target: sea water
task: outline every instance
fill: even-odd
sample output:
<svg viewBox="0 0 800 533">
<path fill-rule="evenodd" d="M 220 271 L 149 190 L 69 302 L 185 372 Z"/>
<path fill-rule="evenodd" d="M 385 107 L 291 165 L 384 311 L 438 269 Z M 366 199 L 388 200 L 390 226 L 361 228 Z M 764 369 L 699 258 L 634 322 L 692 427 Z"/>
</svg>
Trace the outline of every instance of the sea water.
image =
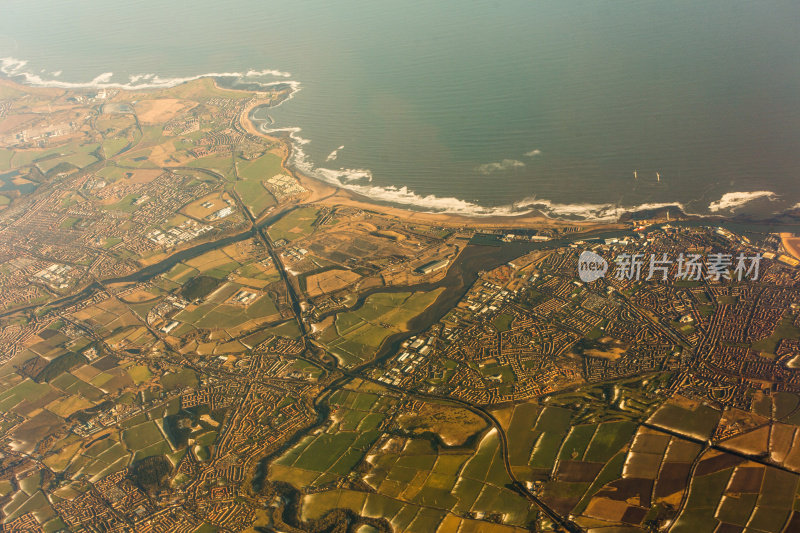
<svg viewBox="0 0 800 533">
<path fill-rule="evenodd" d="M 290 132 L 296 142 L 295 164 L 304 171 L 379 200 L 409 205 L 422 210 L 484 215 L 518 213 L 536 209 L 552 216 L 614 219 L 623 209 L 676 203 L 692 213 L 778 212 L 800 203 L 800 3 L 795 0 L 754 2 L 741 0 L 477 0 L 397 1 L 381 0 L 209 1 L 163 3 L 152 0 L 108 0 L 102 2 L 26 0 L 4 2 L 0 10 L 0 55 L 4 72 L 33 84 L 156 87 L 207 74 L 232 74 L 263 82 L 292 82 L 297 90 L 292 99 L 268 112 L 272 128 Z"/>
</svg>

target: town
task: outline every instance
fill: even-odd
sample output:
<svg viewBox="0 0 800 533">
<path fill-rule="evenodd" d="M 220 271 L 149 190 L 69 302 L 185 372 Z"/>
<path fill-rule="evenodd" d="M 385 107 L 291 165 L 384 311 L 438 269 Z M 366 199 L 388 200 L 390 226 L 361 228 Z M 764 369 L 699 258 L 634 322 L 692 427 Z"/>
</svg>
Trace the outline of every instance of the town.
<svg viewBox="0 0 800 533">
<path fill-rule="evenodd" d="M 292 171 L 287 140 L 260 134 L 248 117 L 260 106 L 275 106 L 292 93 L 280 84 L 266 91 L 232 90 L 204 78 L 153 93 L 26 88 L 0 81 L 0 435 L 0 519 L 2 531 L 290 531 L 424 532 L 437 531 L 796 531 L 800 523 L 800 261 L 791 224 L 779 234 L 768 224 L 655 216 L 602 224 L 548 221 L 530 227 L 421 216 L 373 206 Z M 592 281 L 582 281 L 579 263 L 585 252 L 595 259 Z"/>
</svg>

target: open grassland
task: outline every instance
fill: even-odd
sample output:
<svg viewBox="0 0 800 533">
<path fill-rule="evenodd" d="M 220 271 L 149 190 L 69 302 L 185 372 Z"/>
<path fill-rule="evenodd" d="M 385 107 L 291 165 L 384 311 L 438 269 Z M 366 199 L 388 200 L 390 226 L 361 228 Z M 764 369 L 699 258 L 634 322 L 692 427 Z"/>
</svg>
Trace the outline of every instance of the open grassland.
<svg viewBox="0 0 800 533">
<path fill-rule="evenodd" d="M 208 169 L 216 172 L 220 174 L 227 180 L 233 180 L 234 175 L 233 164 L 233 160 L 231 154 L 214 154 L 199 158 L 187 163 L 185 166 L 196 168 Z"/>
<path fill-rule="evenodd" d="M 327 342 L 330 349 L 345 365 L 351 365 L 368 360 L 373 357 L 384 341 L 392 334 L 406 331 L 410 320 L 432 305 L 445 288 L 441 288 L 425 293 L 379 293 L 369 296 L 360 309 L 338 314 L 335 321 L 335 329 L 336 337 Z"/>
<path fill-rule="evenodd" d="M 213 78 L 204 77 L 199 79 L 164 89 L 150 91 L 146 94 L 152 99 L 170 98 L 202 101 L 211 98 L 247 99 L 252 97 L 252 93 L 245 91 L 232 90 L 219 87 Z M 119 101 L 125 101 L 136 100 L 142 97 L 140 92 L 122 92 L 115 98 Z"/>
<path fill-rule="evenodd" d="M 293 479 L 305 479 L 307 483 L 322 484 L 348 474 L 359 463 L 380 434 L 377 430 L 386 417 L 386 412 L 394 403 L 389 397 L 381 398 L 375 394 L 341 390 L 333 394 L 330 401 L 333 412 L 332 417 L 333 423 L 322 433 L 304 438 L 301 442 L 276 460 L 270 470 L 270 478 L 296 483 Z"/>
<path fill-rule="evenodd" d="M 267 209 L 276 204 L 274 197 L 264 186 L 263 181 L 256 179 L 238 181 L 234 184 L 234 188 L 253 217 L 257 217 Z"/>
<path fill-rule="evenodd" d="M 447 446 L 457 446 L 464 445 L 468 439 L 486 428 L 486 424 L 484 420 L 470 411 L 462 408 L 429 403 L 424 403 L 416 412 L 403 414 L 398 418 L 398 422 L 403 428 L 412 433 L 421 435 L 429 432 L 437 434 Z"/>
<path fill-rule="evenodd" d="M 239 178 L 250 181 L 255 180 L 263 181 L 271 178 L 283 172 L 281 156 L 273 152 L 268 152 L 263 155 L 253 160 L 245 160 L 241 158 L 237 158 L 237 171 Z"/>
<path fill-rule="evenodd" d="M 198 103 L 187 100 L 164 98 L 158 99 L 149 99 L 137 101 L 134 108 L 141 123 L 146 124 L 154 124 L 163 123 L 194 108 Z"/>
<path fill-rule="evenodd" d="M 81 321 L 85 321 L 90 324 L 105 336 L 109 335 L 118 329 L 141 324 L 139 320 L 130 310 L 126 305 L 114 298 L 109 298 L 73 313 L 74 318 Z"/>
<path fill-rule="evenodd" d="M 791 340 L 800 339 L 800 329 L 793 324 L 793 317 L 787 314 L 777 325 L 773 334 L 752 344 L 753 349 L 773 357 L 775 356 L 775 352 L 779 342 L 783 339 L 789 339 Z"/>
<path fill-rule="evenodd" d="M 266 264 L 262 262 L 251 262 L 234 271 L 229 277 L 230 280 L 237 283 L 258 289 L 263 288 L 270 284 L 280 280 L 280 275 L 271 263 Z"/>
<path fill-rule="evenodd" d="M 435 451 L 428 441 L 419 439 L 407 441 L 399 452 L 383 453 L 373 459 L 374 466 L 367 477 L 368 482 L 379 493 L 409 503 L 436 508 L 452 509 L 456 514 L 473 513 L 491 514 L 495 512 L 505 514 L 509 524 L 524 525 L 530 516 L 531 510 L 529 503 L 519 496 L 505 488 L 509 480 L 504 468 L 499 448 L 499 439 L 495 431 L 491 431 L 483 437 L 475 450 Z"/>
<path fill-rule="evenodd" d="M 313 297 L 334 292 L 343 288 L 361 279 L 360 275 L 350 270 L 338 269 L 332 269 L 305 277 L 306 292 L 311 297 Z"/>
<path fill-rule="evenodd" d="M 20 150 L 14 151 L 10 166 L 14 168 L 35 164 L 42 172 L 46 173 L 63 162 L 78 168 L 82 168 L 99 160 L 91 153 L 98 149 L 99 144 L 89 143 L 84 143 L 80 141 L 72 141 L 72 142 L 59 146 L 42 150 Z"/>
<path fill-rule="evenodd" d="M 314 223 L 317 221 L 318 211 L 315 207 L 306 207 L 292 210 L 271 226 L 268 231 L 270 237 L 274 242 L 283 239 L 289 242 L 311 234 L 314 229 Z"/>
<path fill-rule="evenodd" d="M 196 328 L 237 330 L 242 329 L 250 329 L 261 323 L 279 318 L 278 308 L 269 296 L 263 293 L 246 306 L 228 301 L 244 288 L 236 283 L 228 282 L 215 291 L 202 304 L 189 306 L 175 316 L 175 320 L 188 324 Z"/>
<path fill-rule="evenodd" d="M 216 212 L 234 204 L 233 200 L 228 193 L 214 192 L 199 199 L 191 203 L 182 209 L 183 213 L 190 217 L 203 221 L 205 221 Z"/>
</svg>

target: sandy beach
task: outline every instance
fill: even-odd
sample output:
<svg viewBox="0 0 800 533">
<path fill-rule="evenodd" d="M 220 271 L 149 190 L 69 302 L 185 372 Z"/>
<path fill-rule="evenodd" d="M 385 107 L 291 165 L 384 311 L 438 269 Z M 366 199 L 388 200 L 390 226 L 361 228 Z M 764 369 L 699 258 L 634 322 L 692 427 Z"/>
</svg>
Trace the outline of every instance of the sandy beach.
<svg viewBox="0 0 800 533">
<path fill-rule="evenodd" d="M 614 229 L 628 227 L 624 224 L 608 223 L 594 223 L 590 221 L 573 222 L 554 219 L 532 213 L 513 216 L 474 217 L 450 214 L 424 212 L 375 202 L 371 199 L 344 188 L 335 186 L 306 175 L 287 165 L 292 149 L 290 140 L 265 134 L 250 121 L 249 116 L 253 109 L 268 102 L 261 100 L 256 100 L 247 105 L 240 115 L 240 123 L 247 132 L 283 144 L 283 166 L 286 172 L 294 176 L 309 192 L 304 202 L 330 206 L 346 206 L 374 212 L 404 220 L 451 227 L 483 229 L 512 228 L 537 229 L 581 228 Z"/>
<path fill-rule="evenodd" d="M 346 206 L 365 210 L 407 221 L 414 221 L 429 224 L 460 228 L 491 229 L 503 228 L 550 229 L 587 228 L 608 229 L 625 228 L 627 224 L 605 223 L 597 223 L 590 221 L 575 222 L 549 218 L 538 213 L 522 214 L 514 216 L 495 216 L 487 217 L 425 212 L 376 202 L 371 199 L 344 188 L 335 186 L 306 175 L 288 166 L 292 148 L 291 140 L 284 137 L 271 136 L 262 132 L 249 119 L 250 111 L 259 106 L 271 103 L 271 99 L 255 97 L 242 110 L 239 122 L 246 132 L 281 144 L 283 166 L 286 172 L 294 176 L 309 192 L 303 202 L 331 206 Z M 0 79 L 0 92 L 7 91 L 12 93 L 29 92 L 52 96 L 65 93 L 64 89 L 25 86 L 9 79 Z M 174 88 L 151 90 L 121 90 L 112 101 L 123 101 L 143 95 L 154 96 L 173 96 Z M 255 94 L 250 91 L 219 86 L 214 79 L 201 79 L 180 84 L 176 87 L 192 84 L 200 91 L 205 83 L 218 91 Z M 171 104 L 177 101 L 173 98 L 166 97 L 164 101 Z"/>
<path fill-rule="evenodd" d="M 780 233 L 780 236 L 783 246 L 790 255 L 799 260 L 800 260 L 800 237 L 796 237 L 791 233 Z"/>
</svg>

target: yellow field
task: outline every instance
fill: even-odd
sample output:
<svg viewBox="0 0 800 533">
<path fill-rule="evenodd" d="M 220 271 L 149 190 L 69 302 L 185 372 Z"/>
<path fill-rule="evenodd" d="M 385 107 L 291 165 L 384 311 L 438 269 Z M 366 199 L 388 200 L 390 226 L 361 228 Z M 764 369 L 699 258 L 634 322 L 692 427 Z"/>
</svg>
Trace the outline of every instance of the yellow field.
<svg viewBox="0 0 800 533">
<path fill-rule="evenodd" d="M 155 99 L 153 100 L 143 100 L 136 103 L 135 110 L 140 122 L 147 124 L 154 124 L 166 122 L 175 117 L 190 110 L 198 104 L 187 100 L 173 99 Z"/>
<path fill-rule="evenodd" d="M 201 198 L 187 205 L 182 211 L 188 216 L 202 220 L 208 216 L 225 207 L 234 204 L 233 200 L 227 192 L 215 192 Z M 207 207 L 202 207 L 209 202 L 211 205 Z"/>
<path fill-rule="evenodd" d="M 796 259 L 800 260 L 800 237 L 796 237 L 789 233 L 781 233 L 780 236 L 784 247 L 789 254 Z"/>
<path fill-rule="evenodd" d="M 358 280 L 362 277 L 353 271 L 336 269 L 309 276 L 306 280 L 308 295 L 312 297 L 336 291 Z"/>
<path fill-rule="evenodd" d="M 177 153 L 172 140 L 164 143 L 157 145 L 152 148 L 148 157 L 149 161 L 158 166 L 177 165 L 184 163 L 192 159 L 185 152 Z"/>
<path fill-rule="evenodd" d="M 88 383 L 98 375 L 102 372 L 94 367 L 90 365 L 86 364 L 71 371 L 70 373 L 79 379 Z"/>
<path fill-rule="evenodd" d="M 71 395 L 65 398 L 61 398 L 52 402 L 46 406 L 46 409 L 55 414 L 63 418 L 65 418 L 78 411 L 89 407 L 93 404 L 88 400 L 80 396 Z"/>
<path fill-rule="evenodd" d="M 231 262 L 231 258 L 226 253 L 221 250 L 214 250 L 192 259 L 185 261 L 187 265 L 196 269 L 201 272 L 207 271 L 219 266 L 227 264 Z"/>
<path fill-rule="evenodd" d="M 0 134 L 6 134 L 11 133 L 20 129 L 28 122 L 40 118 L 34 114 L 17 114 L 9 116 L 0 121 Z"/>
<path fill-rule="evenodd" d="M 611 347 L 606 350 L 590 349 L 585 351 L 584 353 L 589 356 L 597 358 L 602 358 L 614 361 L 620 358 L 625 352 L 627 348 L 619 347 Z"/>
<path fill-rule="evenodd" d="M 117 328 L 135 325 L 141 325 L 139 321 L 125 305 L 115 299 L 109 298 L 94 305 L 72 313 L 75 319 L 88 322 L 93 325 L 112 331 Z"/>
<path fill-rule="evenodd" d="M 106 343 L 115 348 L 123 347 L 130 344 L 136 344 L 143 337 L 150 337 L 149 331 L 143 326 L 139 326 L 137 327 L 127 328 L 112 336 L 106 339 Z"/>
<path fill-rule="evenodd" d="M 143 289 L 136 289 L 132 291 L 121 296 L 120 297 L 121 300 L 127 303 L 141 303 L 145 302 L 150 301 L 159 297 L 159 294 L 151 292 L 147 290 Z"/>
<path fill-rule="evenodd" d="M 251 238 L 250 240 L 242 241 L 232 244 L 222 249 L 232 260 L 240 262 L 245 262 L 251 257 L 254 247 L 254 242 Z"/>
<path fill-rule="evenodd" d="M 57 472 L 63 471 L 69 464 L 74 455 L 78 452 L 83 442 L 77 441 L 61 448 L 53 455 L 46 457 L 43 462 L 53 470 Z"/>
<path fill-rule="evenodd" d="M 320 473 L 301 469 L 293 467 L 276 464 L 272 464 L 269 468 L 269 479 L 272 481 L 284 481 L 298 488 L 312 483 L 316 478 L 320 476 Z"/>
</svg>

